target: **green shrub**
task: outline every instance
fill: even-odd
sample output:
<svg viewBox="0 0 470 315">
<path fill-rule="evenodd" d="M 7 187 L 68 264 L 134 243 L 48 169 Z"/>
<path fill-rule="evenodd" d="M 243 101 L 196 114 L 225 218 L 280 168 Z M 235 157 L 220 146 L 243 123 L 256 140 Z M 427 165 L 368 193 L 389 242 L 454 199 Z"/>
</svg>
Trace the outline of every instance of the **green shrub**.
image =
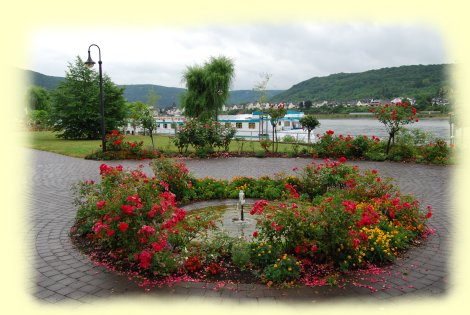
<svg viewBox="0 0 470 315">
<path fill-rule="evenodd" d="M 269 265 L 274 263 L 279 255 L 278 248 L 268 243 L 262 242 L 254 242 L 249 246 L 251 246 L 250 259 L 253 264 L 258 267 L 262 269 Z"/>
<path fill-rule="evenodd" d="M 296 138 L 294 136 L 290 135 L 286 135 L 282 138 L 282 142 L 287 143 L 294 143 L 296 142 Z"/>
<path fill-rule="evenodd" d="M 194 176 L 189 172 L 184 163 L 178 163 L 173 160 L 162 157 L 152 161 L 151 166 L 156 178 L 157 182 L 162 184 L 164 188 L 176 195 L 177 200 L 186 201 L 193 199 L 194 195 L 194 190 L 192 189 L 192 185 L 196 180 Z"/>
<path fill-rule="evenodd" d="M 232 245 L 231 250 L 231 258 L 232 262 L 234 265 L 242 270 L 244 270 L 249 263 L 250 261 L 250 244 L 244 241 L 240 240 L 239 240 Z"/>
<path fill-rule="evenodd" d="M 406 144 L 398 144 L 394 145 L 390 148 L 389 153 L 387 157 L 389 160 L 396 161 L 400 161 L 409 160 L 415 157 L 416 153 L 416 148 L 413 146 Z"/>
<path fill-rule="evenodd" d="M 258 158 L 264 158 L 266 155 L 266 151 L 256 151 L 255 156 Z"/>
<path fill-rule="evenodd" d="M 430 143 L 426 145 L 420 147 L 419 152 L 420 150 L 420 156 L 418 160 L 420 162 L 430 163 L 437 164 L 445 164 L 449 161 L 450 153 L 451 155 L 450 149 L 445 140 L 441 139 L 436 139 L 434 143 Z"/>
<path fill-rule="evenodd" d="M 300 278 L 300 262 L 290 255 L 285 254 L 280 258 L 278 258 L 274 264 L 267 266 L 264 270 L 263 274 L 267 281 L 270 281 L 276 284 L 279 284 L 287 282 L 292 282 Z"/>
</svg>

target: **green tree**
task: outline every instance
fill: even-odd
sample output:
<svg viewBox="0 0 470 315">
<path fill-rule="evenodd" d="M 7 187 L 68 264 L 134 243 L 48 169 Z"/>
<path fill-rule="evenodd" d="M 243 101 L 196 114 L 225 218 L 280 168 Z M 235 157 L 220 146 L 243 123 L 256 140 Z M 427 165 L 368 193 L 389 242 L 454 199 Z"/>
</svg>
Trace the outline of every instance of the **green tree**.
<svg viewBox="0 0 470 315">
<path fill-rule="evenodd" d="M 371 112 L 373 112 L 378 120 L 384 125 L 386 129 L 389 134 L 389 138 L 387 143 L 386 152 L 387 156 L 390 150 L 390 146 L 394 144 L 395 136 L 400 129 L 405 125 L 410 124 L 415 122 L 416 113 L 416 109 L 410 105 L 406 99 L 403 99 L 402 102 L 390 105 L 385 103 L 385 105 L 381 104 L 379 106 L 371 108 Z"/>
<path fill-rule="evenodd" d="M 284 117 L 287 113 L 287 111 L 284 106 L 284 104 L 280 104 L 280 105 L 269 108 L 267 112 L 269 116 L 270 121 L 272 128 L 272 145 L 273 147 L 272 152 L 277 152 L 277 126 L 280 119 Z"/>
<path fill-rule="evenodd" d="M 50 126 L 50 117 L 49 113 L 45 110 L 31 110 L 33 111 L 29 111 L 27 116 L 28 126 L 34 130 L 45 130 L 49 128 Z"/>
<path fill-rule="evenodd" d="M 27 122 L 30 127 L 35 130 L 41 130 L 48 129 L 50 125 L 51 99 L 49 91 L 41 87 L 33 86 L 28 89 L 26 96 L 26 100 Z"/>
<path fill-rule="evenodd" d="M 143 102 L 137 101 L 128 104 L 128 117 L 131 125 L 134 130 L 134 134 L 136 131 L 137 126 L 142 125 L 142 120 L 146 114 L 149 110 L 149 106 Z M 145 134 L 145 129 L 144 132 Z"/>
<path fill-rule="evenodd" d="M 52 111 L 52 117 L 54 124 L 54 130 L 61 133 L 57 136 L 66 139 L 99 139 L 101 136 L 101 121 L 99 95 L 99 74 L 96 72 L 86 67 L 80 57 L 77 57 L 74 64 L 69 63 L 65 78 L 59 85 L 53 94 Z M 104 105 L 105 115 L 105 127 L 107 131 L 117 129 L 124 125 L 126 114 L 125 100 L 123 96 L 124 89 L 116 86 L 107 75 L 104 75 L 103 80 Z"/>
<path fill-rule="evenodd" d="M 308 143 L 310 143 L 310 137 L 311 131 L 315 129 L 316 127 L 320 126 L 320 123 L 317 118 L 311 115 L 306 115 L 300 119 L 299 122 L 302 126 L 302 128 L 307 129 L 308 135 Z"/>
<path fill-rule="evenodd" d="M 28 89 L 26 97 L 27 106 L 28 110 L 43 110 L 49 112 L 51 109 L 51 99 L 49 91 L 44 88 L 36 86 L 33 86 Z"/>
<path fill-rule="evenodd" d="M 146 111 L 145 109 L 140 121 L 143 128 L 148 131 L 149 136 L 151 140 L 153 149 L 155 150 L 154 140 L 153 136 L 154 132 L 157 128 L 157 123 L 155 119 L 152 114 L 152 111 L 148 106 Z"/>
<path fill-rule="evenodd" d="M 214 116 L 217 118 L 218 113 L 229 96 L 229 89 L 234 76 L 234 66 L 232 60 L 224 56 L 216 57 L 212 57 L 202 66 L 188 66 L 183 76 L 183 81 L 186 84 L 187 90 L 182 96 L 181 101 L 185 116 L 192 118 L 207 119 Z"/>
</svg>

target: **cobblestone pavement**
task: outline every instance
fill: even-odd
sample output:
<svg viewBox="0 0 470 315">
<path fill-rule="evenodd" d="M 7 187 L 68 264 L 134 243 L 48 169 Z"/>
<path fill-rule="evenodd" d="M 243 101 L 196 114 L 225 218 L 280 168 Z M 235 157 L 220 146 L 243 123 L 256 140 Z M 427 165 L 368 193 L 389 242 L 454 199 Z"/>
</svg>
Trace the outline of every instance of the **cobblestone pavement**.
<svg viewBox="0 0 470 315">
<path fill-rule="evenodd" d="M 420 246 L 411 249 L 393 265 L 378 275 L 364 275 L 362 280 L 345 288 L 332 286 L 314 287 L 302 287 L 290 289 L 276 289 L 250 284 L 228 285 L 223 290 L 215 290 L 214 286 L 203 283 L 180 283 L 168 288 L 155 288 L 147 292 L 125 276 L 114 273 L 94 264 L 73 246 L 68 235 L 75 213 L 70 185 L 81 180 L 98 180 L 100 162 L 68 157 L 48 152 L 25 149 L 25 154 L 30 154 L 31 170 L 27 182 L 31 184 L 27 195 L 30 209 L 28 213 L 31 224 L 26 240 L 31 249 L 28 261 L 33 270 L 28 291 L 42 303 L 53 303 L 62 302 L 88 304 L 117 297 L 144 296 L 154 298 L 203 301 L 217 304 L 233 302 L 262 304 L 266 303 L 309 302 L 320 302 L 352 299 L 363 302 L 386 301 L 394 302 L 443 298 L 451 288 L 448 265 L 452 254 L 450 245 L 452 225 L 451 215 L 454 208 L 451 199 L 450 185 L 453 166 L 433 166 L 379 162 L 352 162 L 362 169 L 377 169 L 383 177 L 393 177 L 403 193 L 414 195 L 426 205 L 432 205 L 434 213 L 428 225 L 437 231 Z M 243 175 L 253 176 L 270 175 L 281 172 L 292 173 L 292 167 L 301 167 L 311 162 L 311 159 L 282 159 L 230 158 L 209 160 L 186 160 L 187 167 L 198 177 L 230 178 Z M 119 164 L 132 168 L 141 163 L 133 161 L 109 162 L 111 166 Z M 145 170 L 150 174 L 150 169 L 146 166 Z"/>
</svg>

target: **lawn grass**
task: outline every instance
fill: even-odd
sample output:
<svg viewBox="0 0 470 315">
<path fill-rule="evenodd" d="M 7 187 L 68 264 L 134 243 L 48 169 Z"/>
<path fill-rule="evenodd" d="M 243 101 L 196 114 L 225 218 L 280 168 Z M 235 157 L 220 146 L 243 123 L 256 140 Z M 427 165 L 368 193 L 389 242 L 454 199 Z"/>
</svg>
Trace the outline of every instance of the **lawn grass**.
<svg viewBox="0 0 470 315">
<path fill-rule="evenodd" d="M 101 140 L 64 140 L 56 137 L 56 133 L 49 131 L 28 131 L 23 134 L 26 138 L 25 145 L 30 148 L 57 153 L 68 156 L 82 158 L 96 151 L 101 149 Z M 239 141 L 233 140 L 229 148 L 229 153 L 255 153 L 263 150 L 258 141 Z M 178 150 L 173 143 L 172 138 L 166 135 L 154 135 L 155 147 L 162 152 L 172 154 L 178 153 Z M 126 135 L 126 141 L 144 141 L 144 148 L 151 147 L 151 141 L 149 136 L 137 135 Z M 292 145 L 289 144 L 279 143 L 278 152 L 283 153 L 289 153 L 292 149 Z M 190 147 L 188 151 L 190 153 L 195 151 Z"/>
</svg>

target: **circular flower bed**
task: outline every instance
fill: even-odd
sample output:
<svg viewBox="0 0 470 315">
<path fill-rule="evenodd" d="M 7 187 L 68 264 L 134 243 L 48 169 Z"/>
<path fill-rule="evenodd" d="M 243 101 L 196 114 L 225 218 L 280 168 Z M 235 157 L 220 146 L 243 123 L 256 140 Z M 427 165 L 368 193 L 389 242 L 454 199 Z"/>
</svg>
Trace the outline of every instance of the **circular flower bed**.
<svg viewBox="0 0 470 315">
<path fill-rule="evenodd" d="M 169 159 L 161 158 L 150 162 L 155 174 L 151 177 L 142 172 L 142 166 L 135 170 L 125 170 L 120 166 L 112 167 L 102 163 L 100 169 L 101 181 L 97 183 L 89 181 L 79 183 L 74 187 L 78 209 L 75 223 L 71 234 L 76 243 L 94 259 L 114 270 L 123 271 L 147 284 L 168 284 L 177 281 L 229 281 L 262 282 L 270 285 L 291 286 L 296 284 L 313 285 L 333 279 L 336 274 L 390 263 L 415 240 L 428 232 L 426 221 L 433 215 L 429 206 L 424 212 L 414 197 L 401 194 L 389 179 L 381 178 L 375 170 L 360 172 L 358 168 L 347 164 L 344 158 L 319 164 L 314 162 L 298 172 L 298 176 L 263 178 L 238 177 L 230 181 L 207 178 L 195 179 L 182 164 Z M 236 197 L 240 189 L 244 190 L 247 197 L 258 199 L 248 212 L 257 218 L 256 230 L 250 239 L 230 236 L 217 227 L 217 210 L 193 213 L 184 211 L 181 206 L 192 201 Z"/>
</svg>

